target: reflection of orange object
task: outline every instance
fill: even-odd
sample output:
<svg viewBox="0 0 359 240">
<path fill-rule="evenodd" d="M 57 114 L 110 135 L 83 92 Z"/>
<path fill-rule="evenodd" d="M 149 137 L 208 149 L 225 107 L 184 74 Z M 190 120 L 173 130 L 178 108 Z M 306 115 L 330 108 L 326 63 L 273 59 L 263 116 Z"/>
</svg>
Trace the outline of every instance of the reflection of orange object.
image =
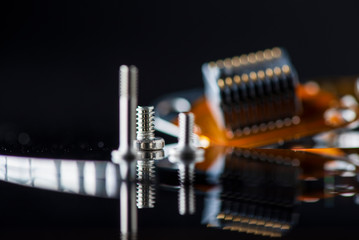
<svg viewBox="0 0 359 240">
<path fill-rule="evenodd" d="M 232 153 L 236 151 L 246 152 L 244 153 L 248 156 L 246 158 L 255 160 L 256 156 L 261 156 L 273 163 L 274 167 L 277 164 L 289 164 L 294 166 L 300 166 L 301 170 L 299 177 L 302 180 L 313 178 L 317 179 L 322 178 L 328 174 L 324 168 L 325 164 L 331 161 L 338 159 L 339 155 L 341 158 L 346 150 L 334 148 L 316 149 L 303 149 L 299 150 L 279 149 L 240 149 L 229 147 L 214 146 L 207 149 L 206 148 L 205 161 L 197 164 L 196 165 L 197 170 L 204 172 L 209 171 L 212 166 L 222 159 L 231 158 Z M 339 172 L 331 172 L 331 174 L 339 174 Z M 282 163 L 275 163 L 279 160 Z M 356 150 L 352 149 L 350 150 L 354 152 Z M 329 154 L 322 154 L 327 153 Z"/>
<path fill-rule="evenodd" d="M 345 157 L 346 155 L 344 151 L 338 148 L 314 148 L 312 149 L 296 149 L 296 151 L 300 151 L 309 152 L 325 156 L 337 158 Z"/>
<path fill-rule="evenodd" d="M 315 181 L 326 177 L 339 176 L 344 172 L 339 170 L 326 171 L 325 167 L 328 163 L 332 163 L 345 153 L 358 153 L 359 149 L 341 149 L 335 148 L 317 149 L 303 149 L 299 150 L 279 149 L 252 149 L 225 147 L 216 146 L 214 147 L 209 147 L 206 151 L 205 161 L 195 165 L 200 172 L 210 172 L 215 164 L 220 160 L 224 166 L 223 172 L 240 172 L 242 171 L 257 172 L 259 176 L 263 171 L 267 171 L 273 173 L 278 169 L 282 169 L 284 175 L 289 174 L 293 174 L 293 179 L 297 179 L 303 181 Z M 351 194 L 359 192 L 358 186 L 353 186 L 349 189 L 342 189 L 338 190 L 334 189 L 328 191 L 324 189 L 317 189 L 313 191 L 304 190 L 301 194 L 297 196 L 297 201 L 314 202 L 321 199 L 334 197 L 336 195 Z M 213 186 L 209 187 L 198 186 L 201 191 L 207 191 L 213 188 Z M 284 166 L 286 168 L 280 168 Z"/>
<path fill-rule="evenodd" d="M 218 157 L 219 157 L 224 154 L 226 154 L 226 151 L 229 150 L 222 146 L 214 146 L 206 149 L 205 154 L 205 161 L 203 161 L 199 163 L 195 164 L 197 169 L 205 172 L 206 171 L 212 166 L 214 165 Z"/>
<path fill-rule="evenodd" d="M 313 92 L 308 92 L 304 86 L 299 86 L 297 90 L 297 96 L 301 99 L 303 106 L 303 113 L 302 113 L 300 122 L 301 123 L 265 131 L 259 131 L 258 133 L 247 135 L 244 134 L 239 137 L 231 136 L 226 129 L 220 128 L 209 107 L 209 102 L 204 97 L 195 102 L 191 111 L 196 115 L 196 124 L 199 128 L 197 132 L 209 138 L 211 144 L 226 146 L 243 147 L 257 147 L 295 139 L 334 129 L 340 127 L 344 127 L 348 124 L 341 121 L 337 121 L 335 127 L 324 120 L 323 115 L 326 110 L 339 102 L 337 98 L 328 92 L 320 91 L 313 95 Z"/>
</svg>

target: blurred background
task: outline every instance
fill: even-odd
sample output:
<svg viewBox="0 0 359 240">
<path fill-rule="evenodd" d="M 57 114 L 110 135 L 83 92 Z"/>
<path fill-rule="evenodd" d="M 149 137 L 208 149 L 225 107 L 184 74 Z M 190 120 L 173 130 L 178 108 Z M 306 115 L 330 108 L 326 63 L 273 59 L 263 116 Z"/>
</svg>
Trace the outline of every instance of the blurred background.
<svg viewBox="0 0 359 240">
<path fill-rule="evenodd" d="M 302 79 L 318 76 L 351 75 L 359 73 L 357 62 L 359 50 L 357 24 L 359 19 L 355 2 L 342 3 L 323 1 L 249 1 L 133 1 L 77 1 L 17 0 L 7 4 L 1 3 L 0 74 L 0 142 L 25 145 L 81 142 L 88 144 L 93 143 L 110 148 L 118 147 L 118 67 L 122 64 L 135 64 L 140 70 L 139 104 L 148 105 L 158 97 L 167 93 L 194 88 L 202 86 L 201 66 L 204 62 L 278 46 L 286 48 L 291 56 L 293 63 Z"/>
</svg>

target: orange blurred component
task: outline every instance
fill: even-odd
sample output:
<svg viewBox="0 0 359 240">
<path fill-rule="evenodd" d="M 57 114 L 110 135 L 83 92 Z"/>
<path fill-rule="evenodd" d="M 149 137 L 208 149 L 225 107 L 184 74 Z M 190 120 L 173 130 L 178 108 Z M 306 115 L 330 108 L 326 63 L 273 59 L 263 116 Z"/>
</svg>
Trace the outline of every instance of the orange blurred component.
<svg viewBox="0 0 359 240">
<path fill-rule="evenodd" d="M 212 145 L 217 145 L 239 147 L 257 147 L 300 138 L 322 132 L 328 131 L 333 129 L 347 126 L 350 123 L 340 120 L 336 121 L 335 125 L 328 123 L 323 116 L 326 110 L 334 106 L 339 105 L 339 100 L 333 95 L 324 91 L 313 91 L 313 89 L 303 85 L 297 87 L 297 95 L 303 103 L 303 111 L 299 119 L 294 119 L 291 124 L 271 129 L 259 130 L 255 133 L 243 134 L 240 136 L 236 136 L 230 133 L 226 129 L 220 128 L 216 121 L 216 117 L 212 113 L 210 109 L 208 100 L 204 97 L 203 97 L 194 103 L 191 111 L 195 114 L 196 118 L 197 132 L 198 133 L 207 137 Z M 355 109 L 357 115 L 358 111 L 359 110 Z M 357 120 L 358 116 L 354 119 Z"/>
</svg>

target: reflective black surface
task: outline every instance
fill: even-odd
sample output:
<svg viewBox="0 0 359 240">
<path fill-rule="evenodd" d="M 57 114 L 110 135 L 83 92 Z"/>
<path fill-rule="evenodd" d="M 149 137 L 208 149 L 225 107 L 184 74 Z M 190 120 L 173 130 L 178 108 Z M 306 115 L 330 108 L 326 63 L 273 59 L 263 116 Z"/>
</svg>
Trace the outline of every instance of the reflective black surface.
<svg viewBox="0 0 359 240">
<path fill-rule="evenodd" d="M 319 154 L 297 151 L 274 149 L 227 149 L 224 153 L 218 154 L 209 168 L 198 165 L 195 184 L 184 189 L 180 187 L 177 177 L 176 166 L 169 164 L 166 159 L 157 161 L 155 181 L 151 183 L 154 199 L 153 208 L 138 208 L 138 239 L 217 239 L 221 238 L 232 239 L 242 238 L 249 239 L 263 239 L 271 237 L 281 237 L 285 239 L 319 238 L 336 239 L 343 237 L 349 238 L 355 235 L 359 215 L 358 186 L 356 161 L 359 149 L 351 149 L 329 149 Z M 15 157 L 7 154 L 0 157 L 0 190 L 1 228 L 4 239 L 20 239 L 31 236 L 40 239 L 121 239 L 119 199 L 124 197 L 120 184 L 117 167 L 109 161 L 77 160 L 64 160 L 53 158 Z M 195 214 L 179 215 L 180 196 L 191 197 L 195 206 Z M 130 183 L 137 196 L 130 201 L 138 201 L 139 186 L 146 187 L 146 183 Z M 328 155 L 333 150 L 345 154 L 340 156 Z M 215 151 L 209 147 L 206 152 Z M 207 162 L 211 156 L 206 155 Z"/>
</svg>

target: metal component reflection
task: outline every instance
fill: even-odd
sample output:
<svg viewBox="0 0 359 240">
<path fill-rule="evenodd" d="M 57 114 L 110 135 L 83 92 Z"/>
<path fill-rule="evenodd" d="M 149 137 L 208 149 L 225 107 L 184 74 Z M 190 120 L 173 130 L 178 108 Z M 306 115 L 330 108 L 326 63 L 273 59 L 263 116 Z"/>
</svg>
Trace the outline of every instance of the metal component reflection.
<svg viewBox="0 0 359 240">
<path fill-rule="evenodd" d="M 299 203 L 297 197 L 299 194 L 299 175 L 300 169 L 298 165 L 292 163 L 293 159 L 284 159 L 285 156 L 275 155 L 270 156 L 268 160 L 261 159 L 261 156 L 253 152 L 236 149 L 225 157 L 225 164 L 220 177 L 221 181 L 220 186 L 213 189 L 206 194 L 205 207 L 202 223 L 210 227 L 220 228 L 224 230 L 228 230 L 273 237 L 280 237 L 284 235 L 297 223 L 299 215 L 296 210 Z"/>
<path fill-rule="evenodd" d="M 180 164 L 179 166 L 179 170 L 180 184 L 178 205 L 179 213 L 182 215 L 191 215 L 195 213 L 195 195 L 193 183 L 194 183 L 194 164 L 188 165 Z"/>
<path fill-rule="evenodd" d="M 120 223 L 121 239 L 125 240 L 130 239 L 137 239 L 137 219 L 136 196 L 136 190 L 134 182 L 128 181 L 121 181 L 120 184 Z"/>
<path fill-rule="evenodd" d="M 204 157 L 204 150 L 194 146 L 193 141 L 194 115 L 191 113 L 179 113 L 179 133 L 178 144 L 176 148 L 171 149 L 169 160 L 173 163 L 178 164 L 179 179 L 180 183 L 179 198 L 179 213 L 182 215 L 191 214 L 195 214 L 195 197 L 193 188 L 194 176 L 194 167 L 195 163 L 203 161 Z"/>
<path fill-rule="evenodd" d="M 111 182 L 118 181 L 118 175 L 106 175 L 106 168 L 116 167 L 113 163 L 100 161 L 72 160 L 51 159 L 8 156 L 0 156 L 0 180 L 31 187 L 67 193 L 71 193 L 92 196 L 110 198 L 118 198 L 109 192 L 106 187 Z"/>
<path fill-rule="evenodd" d="M 145 159 L 141 160 L 137 160 L 137 207 L 140 208 L 153 208 L 155 205 L 155 171 L 154 160 L 152 159 Z"/>
<path fill-rule="evenodd" d="M 156 177 L 155 166 L 155 160 L 160 160 L 164 158 L 164 150 L 154 150 L 150 151 L 138 151 L 137 170 L 137 208 L 153 208 L 155 205 L 156 192 L 155 191 L 155 181 Z"/>
</svg>

